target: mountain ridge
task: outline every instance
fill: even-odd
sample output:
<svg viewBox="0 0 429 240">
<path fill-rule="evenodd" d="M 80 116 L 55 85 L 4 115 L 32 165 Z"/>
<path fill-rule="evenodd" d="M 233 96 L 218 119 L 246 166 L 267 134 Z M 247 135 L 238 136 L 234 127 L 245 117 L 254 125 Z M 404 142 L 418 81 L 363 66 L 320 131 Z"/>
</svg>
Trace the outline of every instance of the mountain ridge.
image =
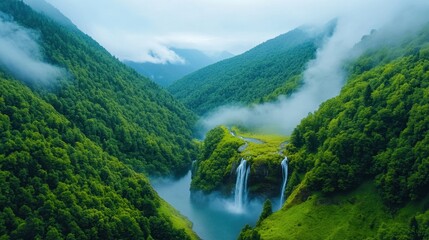
<svg viewBox="0 0 429 240">
<path fill-rule="evenodd" d="M 70 19 L 65 16 L 57 9 L 50 4 L 43 0 L 25 0 L 24 3 L 30 6 L 35 11 L 45 15 L 50 18 L 54 21 L 61 24 L 62 25 L 68 27 L 77 28 Z"/>
</svg>

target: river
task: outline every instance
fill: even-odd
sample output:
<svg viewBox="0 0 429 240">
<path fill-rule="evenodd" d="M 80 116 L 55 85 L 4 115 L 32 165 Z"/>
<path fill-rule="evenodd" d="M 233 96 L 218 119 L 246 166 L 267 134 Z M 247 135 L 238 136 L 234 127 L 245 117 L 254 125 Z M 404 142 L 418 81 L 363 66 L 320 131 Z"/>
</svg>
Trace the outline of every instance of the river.
<svg viewBox="0 0 429 240">
<path fill-rule="evenodd" d="M 237 238 L 241 229 L 247 224 L 254 226 L 261 212 L 262 204 L 260 201 L 254 201 L 248 204 L 243 212 L 236 211 L 233 206 L 233 199 L 226 199 L 219 197 L 212 196 L 208 197 L 203 197 L 198 201 L 192 200 L 190 192 L 191 171 L 185 177 L 175 180 L 151 180 L 153 186 L 160 196 L 174 207 L 190 220 L 193 224 L 193 229 L 203 240 L 232 240 Z"/>
</svg>

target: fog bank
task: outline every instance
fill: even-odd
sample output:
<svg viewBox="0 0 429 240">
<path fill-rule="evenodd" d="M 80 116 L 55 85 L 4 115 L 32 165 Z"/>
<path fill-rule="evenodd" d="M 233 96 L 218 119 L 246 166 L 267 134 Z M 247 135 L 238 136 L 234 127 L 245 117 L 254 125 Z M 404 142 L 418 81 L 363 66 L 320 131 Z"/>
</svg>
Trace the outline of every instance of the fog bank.
<svg viewBox="0 0 429 240">
<path fill-rule="evenodd" d="M 319 105 L 323 102 L 338 95 L 347 77 L 344 68 L 345 62 L 350 61 L 358 57 L 366 49 L 358 49 L 354 47 L 361 41 L 363 36 L 368 35 L 373 29 L 387 29 L 389 37 L 396 36 L 409 32 L 414 27 L 419 27 L 426 19 L 428 3 L 423 3 L 407 7 L 401 5 L 387 6 L 382 15 L 378 16 L 379 12 L 373 9 L 358 11 L 356 13 L 344 14 L 337 18 L 337 26 L 333 34 L 317 51 L 316 58 L 309 62 L 303 76 L 304 83 L 303 87 L 289 97 L 281 96 L 274 102 L 250 106 L 223 106 L 202 118 L 199 123 L 205 132 L 218 125 L 239 125 L 264 132 L 288 134 L 295 128 L 304 117 L 318 109 Z M 378 37 L 379 45 L 388 38 Z M 392 28 L 386 26 L 394 26 L 392 35 Z"/>
<path fill-rule="evenodd" d="M 44 61 L 38 41 L 39 37 L 38 33 L 32 30 L 20 26 L 9 16 L 0 12 L 0 67 L 4 69 L 18 79 L 26 82 L 43 83 L 49 83 L 56 80 L 63 75 L 64 71 L 60 68 L 50 64 Z"/>
</svg>

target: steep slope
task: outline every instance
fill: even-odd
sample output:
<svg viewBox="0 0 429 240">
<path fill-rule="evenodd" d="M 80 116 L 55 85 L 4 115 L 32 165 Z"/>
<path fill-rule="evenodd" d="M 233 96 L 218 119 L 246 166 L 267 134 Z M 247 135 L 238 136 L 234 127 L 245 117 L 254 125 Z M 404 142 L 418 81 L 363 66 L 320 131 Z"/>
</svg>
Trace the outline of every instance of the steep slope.
<svg viewBox="0 0 429 240">
<path fill-rule="evenodd" d="M 231 54 L 225 53 L 219 54 L 215 56 L 209 56 L 202 52 L 194 49 L 179 49 L 174 48 L 169 49 L 176 54 L 185 61 L 182 63 L 172 63 L 168 62 L 164 63 L 155 63 L 145 62 L 145 63 L 130 61 L 124 61 L 124 63 L 138 72 L 143 75 L 148 77 L 156 83 L 162 86 L 166 87 L 170 85 L 175 81 L 197 70 L 207 66 L 216 62 L 233 56 Z"/>
<path fill-rule="evenodd" d="M 48 84 L 28 82 L 36 92 L 48 102 L 54 106 L 57 111 L 64 115 L 83 132 L 86 136 L 99 145 L 110 154 L 117 157 L 137 170 L 146 172 L 154 175 L 185 171 L 190 165 L 194 149 L 191 139 L 191 131 L 195 118 L 192 113 L 170 95 L 148 79 L 140 76 L 117 60 L 90 38 L 76 29 L 60 25 L 41 15 L 35 13 L 20 1 L 7 0 L 0 3 L 0 10 L 12 16 L 17 23 L 37 33 L 43 56 L 47 61 L 63 68 L 67 73 L 55 81 Z"/>
<path fill-rule="evenodd" d="M 158 197 L 144 176 L 135 172 L 115 158 L 106 153 L 96 144 L 82 134 L 80 130 L 46 102 L 21 83 L 6 76 L 0 70 L 0 138 L 2 142 L 0 149 L 0 239 L 100 239 L 197 239 L 189 224 L 170 211 L 164 211 L 170 207 Z"/>
<path fill-rule="evenodd" d="M 332 22 L 328 27 L 317 34 L 303 28 L 299 28 L 270 40 L 240 55 L 209 66 L 187 76 L 177 81 L 167 89 L 187 106 L 199 114 L 203 114 L 217 107 L 228 104 L 239 103 L 246 104 L 269 100 L 281 94 L 289 94 L 301 84 L 299 75 L 304 71 L 307 62 L 315 56 L 316 49 L 326 35 L 330 35 L 334 27 Z"/>
<path fill-rule="evenodd" d="M 288 199 L 282 210 L 268 218 L 256 229 L 264 239 L 276 239 L 280 236 L 285 239 L 349 239 L 353 238 L 406 239 L 429 239 L 429 207 L 428 203 L 429 173 L 429 119 L 427 114 L 429 110 L 429 24 L 422 31 L 398 44 L 390 43 L 378 45 L 375 49 L 370 50 L 350 67 L 351 76 L 340 95 L 322 104 L 319 110 L 305 118 L 292 134 L 290 143 L 287 147 L 291 174 L 286 193 Z M 377 37 L 377 32 L 362 42 Z M 247 229 L 247 234 L 255 233 Z"/>
</svg>

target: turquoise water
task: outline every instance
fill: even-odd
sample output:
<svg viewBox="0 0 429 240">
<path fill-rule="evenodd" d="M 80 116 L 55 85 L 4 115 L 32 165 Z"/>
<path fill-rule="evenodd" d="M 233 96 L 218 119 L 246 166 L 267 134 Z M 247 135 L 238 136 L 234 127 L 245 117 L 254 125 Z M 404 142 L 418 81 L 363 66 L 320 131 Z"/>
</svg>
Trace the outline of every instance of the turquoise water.
<svg viewBox="0 0 429 240">
<path fill-rule="evenodd" d="M 254 226 L 261 212 L 262 206 L 261 201 L 255 201 L 248 203 L 243 212 L 235 208 L 233 199 L 226 199 L 215 195 L 207 196 L 203 196 L 198 194 L 194 194 L 191 200 L 191 194 L 189 190 L 191 179 L 190 171 L 185 177 L 175 180 L 152 180 L 152 184 L 160 196 L 178 210 L 191 221 L 193 222 L 193 229 L 203 240 L 229 240 L 236 239 L 241 229 L 247 224 Z"/>
</svg>

